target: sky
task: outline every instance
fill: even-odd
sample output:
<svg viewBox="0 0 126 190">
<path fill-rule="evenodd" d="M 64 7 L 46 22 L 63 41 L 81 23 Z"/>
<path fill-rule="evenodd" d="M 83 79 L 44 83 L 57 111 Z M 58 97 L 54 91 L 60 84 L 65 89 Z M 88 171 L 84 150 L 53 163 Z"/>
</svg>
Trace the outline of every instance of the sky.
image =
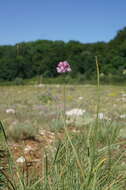
<svg viewBox="0 0 126 190">
<path fill-rule="evenodd" d="M 0 0 L 0 45 L 12 45 L 21 42 L 33 41 L 41 39 L 52 40 L 62 40 L 66 42 L 72 40 L 79 41 L 83 43 L 92 43 L 100 41 L 108 42 L 115 36 L 118 31 L 126 26 L 126 0 Z"/>
</svg>

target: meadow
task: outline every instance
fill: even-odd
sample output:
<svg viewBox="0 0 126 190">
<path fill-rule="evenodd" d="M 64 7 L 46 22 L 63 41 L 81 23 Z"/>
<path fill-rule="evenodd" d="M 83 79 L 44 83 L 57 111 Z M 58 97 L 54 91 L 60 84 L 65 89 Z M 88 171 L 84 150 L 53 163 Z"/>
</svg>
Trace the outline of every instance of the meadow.
<svg viewBox="0 0 126 190">
<path fill-rule="evenodd" d="M 126 86 L 121 86 L 103 85 L 98 89 L 96 85 L 66 85 L 64 90 L 64 85 L 56 85 L 34 84 L 35 85 L 13 86 L 0 86 L 0 118 L 1 122 L 0 137 L 0 189 L 27 190 L 57 190 L 126 190 L 126 131 Z M 6 134 L 3 134 L 3 126 Z"/>
</svg>

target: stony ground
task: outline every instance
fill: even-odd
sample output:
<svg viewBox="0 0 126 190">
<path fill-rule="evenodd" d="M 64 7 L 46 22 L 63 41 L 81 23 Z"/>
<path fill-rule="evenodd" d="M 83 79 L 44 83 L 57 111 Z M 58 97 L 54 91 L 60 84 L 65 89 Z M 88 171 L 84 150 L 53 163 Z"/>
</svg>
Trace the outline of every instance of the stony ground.
<svg viewBox="0 0 126 190">
<path fill-rule="evenodd" d="M 14 158 L 16 164 L 18 164 L 24 170 L 29 172 L 33 169 L 39 171 L 41 174 L 45 155 L 53 154 L 55 151 L 55 143 L 60 139 L 62 140 L 64 137 L 64 133 L 63 129 L 64 123 L 64 106 L 65 108 L 65 112 L 66 124 L 70 133 L 74 133 L 79 134 L 83 130 L 83 126 L 89 125 L 95 120 L 96 116 L 97 105 L 99 104 L 99 115 L 98 113 L 99 120 L 114 124 L 121 128 L 120 133 L 120 139 L 125 141 L 126 135 L 126 87 L 120 86 L 101 86 L 100 90 L 98 93 L 96 86 L 89 85 L 79 86 L 66 86 L 66 90 L 65 103 L 64 100 L 64 90 L 63 86 L 56 85 L 54 86 L 45 85 L 39 84 L 41 85 L 29 86 L 1 87 L 0 88 L 0 118 L 2 121 L 6 132 L 8 137 L 8 144 Z M 1 167 L 7 167 L 6 153 L 5 156 L 1 157 L 2 162 Z M 1 137 L 1 152 L 4 148 L 4 142 Z M 100 100 L 98 97 L 100 94 Z"/>
</svg>

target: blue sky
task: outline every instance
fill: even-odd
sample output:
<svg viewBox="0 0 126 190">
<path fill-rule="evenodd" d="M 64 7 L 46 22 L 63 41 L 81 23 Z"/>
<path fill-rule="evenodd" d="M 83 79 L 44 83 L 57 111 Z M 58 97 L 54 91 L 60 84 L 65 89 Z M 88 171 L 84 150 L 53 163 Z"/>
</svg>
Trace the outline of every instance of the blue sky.
<svg viewBox="0 0 126 190">
<path fill-rule="evenodd" d="M 0 45 L 7 44 L 14 44 L 19 42 L 28 41 L 32 41 L 40 39 L 57 40 L 61 40 L 65 41 L 74 40 L 79 41 L 83 43 L 87 43 L 101 41 L 108 41 L 112 39 L 116 34 L 116 32 L 126 26 L 126 0 L 0 0 Z"/>
</svg>

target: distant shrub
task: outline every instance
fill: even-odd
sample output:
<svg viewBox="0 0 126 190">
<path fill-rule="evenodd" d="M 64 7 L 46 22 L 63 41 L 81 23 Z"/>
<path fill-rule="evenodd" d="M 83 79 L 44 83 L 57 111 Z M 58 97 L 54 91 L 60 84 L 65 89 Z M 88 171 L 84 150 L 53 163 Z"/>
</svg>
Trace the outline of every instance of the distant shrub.
<svg viewBox="0 0 126 190">
<path fill-rule="evenodd" d="M 15 77 L 14 84 L 17 85 L 24 85 L 24 80 L 22 78 L 18 77 L 16 79 Z"/>
<path fill-rule="evenodd" d="M 53 101 L 53 96 L 50 94 L 52 93 L 46 92 L 38 96 L 39 101 L 42 101 L 40 102 L 45 104 Z"/>
<path fill-rule="evenodd" d="M 7 134 L 8 138 L 14 140 L 14 141 L 18 141 L 24 139 L 35 139 L 35 137 L 37 133 L 37 128 L 36 128 L 29 123 L 18 123 L 20 124 L 16 124 L 12 126 L 10 126 L 7 130 Z"/>
<path fill-rule="evenodd" d="M 51 129 L 50 127 L 51 131 L 56 132 L 63 130 L 64 126 L 64 120 L 62 119 L 53 119 L 51 123 Z"/>
<path fill-rule="evenodd" d="M 104 84 L 107 84 L 105 83 L 110 84 L 120 84 L 126 82 L 126 75 L 122 75 L 116 74 L 118 75 L 114 74 L 111 74 L 110 72 L 110 74 L 102 76 L 100 76 L 100 82 Z"/>
</svg>

